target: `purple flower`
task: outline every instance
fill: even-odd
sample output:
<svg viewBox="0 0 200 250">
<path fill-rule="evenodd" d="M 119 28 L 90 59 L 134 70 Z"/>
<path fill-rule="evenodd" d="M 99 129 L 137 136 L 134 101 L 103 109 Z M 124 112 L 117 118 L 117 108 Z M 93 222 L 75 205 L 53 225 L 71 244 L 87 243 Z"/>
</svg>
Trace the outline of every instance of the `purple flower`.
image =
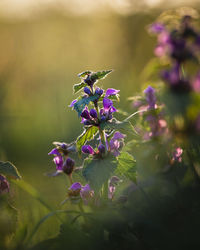
<svg viewBox="0 0 200 250">
<path fill-rule="evenodd" d="M 200 91 L 200 74 L 199 72 L 192 84 L 193 88 L 194 91 L 199 93 Z"/>
<path fill-rule="evenodd" d="M 52 154 L 56 155 L 60 155 L 60 153 L 57 148 L 53 148 L 55 149 L 51 149 L 53 150 L 49 152 L 48 155 L 52 155 Z"/>
<path fill-rule="evenodd" d="M 180 64 L 175 64 L 170 70 L 166 70 L 162 72 L 162 75 L 161 75 L 163 79 L 171 85 L 174 85 L 179 84 L 180 80 Z"/>
<path fill-rule="evenodd" d="M 114 194 L 116 190 L 116 186 L 120 181 L 120 179 L 116 176 L 112 176 L 109 181 L 108 184 L 108 197 L 109 199 L 113 199 L 114 198 Z"/>
<path fill-rule="evenodd" d="M 86 109 L 81 113 L 81 117 L 87 120 L 90 120 L 90 115 L 88 110 Z"/>
<path fill-rule="evenodd" d="M 0 194 L 7 193 L 9 192 L 10 187 L 8 182 L 6 178 L 2 175 L 0 175 Z"/>
<path fill-rule="evenodd" d="M 155 89 L 150 86 L 149 86 L 144 90 L 145 96 L 146 94 L 146 99 L 148 103 L 149 107 L 149 109 L 155 109 L 156 102 Z"/>
<path fill-rule="evenodd" d="M 90 112 L 90 116 L 95 119 L 97 118 L 97 111 L 95 109 L 91 109 Z"/>
<path fill-rule="evenodd" d="M 105 113 L 106 112 L 111 112 L 109 113 L 116 112 L 117 111 L 115 107 L 114 108 L 112 100 L 109 99 L 105 97 L 103 100 L 103 105 Z"/>
<path fill-rule="evenodd" d="M 56 158 L 55 156 L 53 160 L 56 165 L 56 170 L 62 171 L 63 161 L 63 159 L 61 155 L 57 155 Z"/>
<path fill-rule="evenodd" d="M 120 133 L 121 132 L 115 132 L 115 134 L 114 135 L 110 141 L 110 150 L 116 158 L 120 153 L 119 149 L 123 146 L 123 142 L 125 137 L 125 135 Z"/>
<path fill-rule="evenodd" d="M 99 88 L 96 88 L 95 90 L 95 94 L 98 94 L 100 97 L 103 93 L 103 89 Z"/>
<path fill-rule="evenodd" d="M 173 155 L 172 161 L 174 162 L 175 161 L 180 163 L 182 161 L 182 157 L 181 156 L 183 152 L 183 148 L 182 150 L 179 146 L 178 148 L 176 148 L 172 155 Z"/>
<path fill-rule="evenodd" d="M 101 143 L 98 147 L 98 152 L 99 150 L 100 154 L 105 154 L 105 146 L 102 144 Z"/>
<path fill-rule="evenodd" d="M 109 97 L 109 96 L 118 94 L 120 91 L 121 90 L 112 89 L 114 88 L 110 88 L 108 89 L 107 90 L 105 96 L 105 97 Z"/>
<path fill-rule="evenodd" d="M 69 189 L 68 194 L 68 195 L 73 197 L 74 196 L 79 196 L 80 194 L 81 189 L 82 187 L 80 183 L 78 182 L 74 182 L 76 183 L 73 183 Z"/>
<path fill-rule="evenodd" d="M 67 159 L 64 163 L 62 167 L 63 172 L 68 175 L 71 175 L 74 169 L 75 163 L 75 161 L 73 159 L 69 158 L 67 158 Z"/>
<path fill-rule="evenodd" d="M 94 194 L 94 191 L 90 188 L 89 184 L 86 184 L 84 187 L 83 185 L 80 191 L 80 195 L 85 205 L 87 205 L 89 201 L 90 201 Z"/>
<path fill-rule="evenodd" d="M 163 24 L 159 23 L 152 23 L 154 24 L 150 25 L 149 30 L 151 33 L 158 34 L 164 31 L 165 30 L 165 26 Z"/>
<path fill-rule="evenodd" d="M 79 100 L 76 99 L 74 100 L 73 100 L 69 106 L 70 107 L 74 107 L 74 104 Z"/>
<path fill-rule="evenodd" d="M 87 87 L 85 87 L 84 90 L 85 93 L 89 95 L 91 94 L 91 90 Z"/>
<path fill-rule="evenodd" d="M 82 146 L 82 152 L 86 154 L 94 154 L 95 153 L 93 148 L 89 145 L 86 145 Z"/>
</svg>

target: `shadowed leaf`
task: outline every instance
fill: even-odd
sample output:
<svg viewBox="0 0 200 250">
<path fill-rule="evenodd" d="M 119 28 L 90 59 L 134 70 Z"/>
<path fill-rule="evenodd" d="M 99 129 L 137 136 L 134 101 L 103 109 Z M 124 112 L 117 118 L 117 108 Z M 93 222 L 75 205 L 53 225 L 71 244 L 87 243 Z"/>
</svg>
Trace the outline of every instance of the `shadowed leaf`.
<svg viewBox="0 0 200 250">
<path fill-rule="evenodd" d="M 0 173 L 8 176 L 13 177 L 17 179 L 20 179 L 21 177 L 16 167 L 10 162 L 1 162 L 0 160 Z"/>
</svg>

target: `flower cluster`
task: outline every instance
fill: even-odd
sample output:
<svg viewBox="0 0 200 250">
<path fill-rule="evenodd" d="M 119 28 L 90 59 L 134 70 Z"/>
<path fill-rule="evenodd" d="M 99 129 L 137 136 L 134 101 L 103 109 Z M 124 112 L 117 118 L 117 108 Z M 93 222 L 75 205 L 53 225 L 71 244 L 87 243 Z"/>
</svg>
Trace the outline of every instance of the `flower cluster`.
<svg viewBox="0 0 200 250">
<path fill-rule="evenodd" d="M 156 92 L 154 88 L 150 86 L 149 86 L 142 92 L 144 92 L 145 98 L 142 100 L 136 100 L 137 104 L 136 106 L 134 102 L 134 106 L 136 107 L 140 109 L 138 110 L 145 111 L 141 113 L 148 125 L 147 131 L 143 132 L 138 128 L 135 129 L 138 130 L 139 134 L 142 134 L 144 140 L 148 140 L 152 138 L 157 138 L 155 137 L 166 135 L 168 132 L 167 123 L 164 117 L 163 106 L 164 105 L 158 105 L 157 103 L 156 96 Z"/>
<path fill-rule="evenodd" d="M 72 199 L 79 199 L 81 198 L 84 204 L 87 205 L 88 205 L 88 204 L 92 199 L 94 195 L 94 191 L 90 188 L 89 184 L 87 184 L 84 186 L 80 185 L 82 184 L 78 182 L 76 182 L 71 185 L 71 186 L 68 190 L 68 196 Z"/>
<path fill-rule="evenodd" d="M 56 147 L 48 153 L 50 155 L 54 155 L 54 159 L 53 160 L 56 165 L 57 174 L 58 173 L 63 172 L 68 175 L 71 175 L 75 167 L 75 161 L 69 157 L 68 158 L 68 154 L 75 151 L 75 147 L 69 144 L 63 143 L 56 143 Z"/>
<path fill-rule="evenodd" d="M 120 152 L 119 150 L 123 147 L 125 135 L 117 131 L 117 132 L 114 133 L 113 137 L 112 137 L 109 142 L 106 138 L 106 146 L 105 146 L 102 144 L 99 145 L 97 150 L 95 151 L 92 146 L 88 145 L 84 145 L 82 148 L 82 152 L 85 154 L 89 154 L 94 156 L 95 157 L 104 156 L 107 147 L 107 151 L 110 152 L 116 157 L 120 154 Z"/>
<path fill-rule="evenodd" d="M 180 26 L 175 29 L 161 23 L 155 23 L 150 27 L 150 31 L 158 36 L 158 43 L 154 51 L 156 56 L 161 57 L 169 58 L 171 62 L 171 67 L 168 69 L 161 72 L 161 75 L 164 81 L 175 91 L 183 92 L 193 90 L 198 90 L 198 80 L 192 79 L 185 70 L 184 65 L 186 61 L 198 61 L 198 54 L 200 50 L 200 32 L 195 29 L 192 24 L 192 18 L 189 16 L 184 16 L 181 21 Z M 198 79 L 199 74 L 197 74 L 197 79 Z"/>
</svg>

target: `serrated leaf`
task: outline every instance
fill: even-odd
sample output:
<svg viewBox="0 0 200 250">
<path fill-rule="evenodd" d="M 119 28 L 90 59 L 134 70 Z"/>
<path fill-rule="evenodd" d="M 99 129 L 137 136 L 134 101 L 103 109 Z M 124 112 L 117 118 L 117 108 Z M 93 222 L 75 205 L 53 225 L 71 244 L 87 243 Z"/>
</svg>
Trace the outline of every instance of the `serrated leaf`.
<svg viewBox="0 0 200 250">
<path fill-rule="evenodd" d="M 85 71 L 83 72 L 78 74 L 78 77 L 84 78 L 86 76 L 92 73 L 91 71 Z"/>
<path fill-rule="evenodd" d="M 84 161 L 83 171 L 83 175 L 93 190 L 98 191 L 100 190 L 102 186 L 113 174 L 117 166 L 117 163 L 116 158 L 115 158 L 111 155 L 106 158 L 102 159 L 95 159 L 89 158 Z"/>
<path fill-rule="evenodd" d="M 116 171 L 116 173 L 126 177 L 134 182 L 136 182 L 136 162 L 133 156 L 127 152 L 121 152 L 117 159 L 118 159 L 118 165 Z"/>
<path fill-rule="evenodd" d="M 94 101 L 98 99 L 99 97 L 99 95 L 95 94 L 95 95 L 87 97 L 84 97 L 78 101 L 74 104 L 74 108 L 77 112 L 79 116 L 80 116 L 86 105 L 87 105 L 92 101 Z"/>
<path fill-rule="evenodd" d="M 134 130 L 134 129 L 130 122 L 128 121 L 123 121 L 121 122 L 115 119 L 110 120 L 112 121 L 101 122 L 100 127 L 102 128 L 100 129 L 105 129 L 118 130 L 124 132 L 128 132 L 126 131 L 133 132 Z"/>
<path fill-rule="evenodd" d="M 92 140 L 96 134 L 98 130 L 98 128 L 94 126 L 93 126 L 86 128 L 82 134 L 78 137 L 76 143 L 78 153 L 79 152 L 80 152 L 83 145 L 85 145 L 86 142 Z"/>
<path fill-rule="evenodd" d="M 83 88 L 87 86 L 87 84 L 83 82 L 73 85 L 74 94 L 81 90 Z"/>
<path fill-rule="evenodd" d="M 91 79 L 96 80 L 102 79 L 106 77 L 108 74 L 112 72 L 112 70 L 107 70 L 103 71 L 99 71 L 91 74 Z"/>
<path fill-rule="evenodd" d="M 0 173 L 5 175 L 8 176 L 13 177 L 17 179 L 20 179 L 21 177 L 16 167 L 10 162 L 4 162 L 0 161 Z"/>
</svg>

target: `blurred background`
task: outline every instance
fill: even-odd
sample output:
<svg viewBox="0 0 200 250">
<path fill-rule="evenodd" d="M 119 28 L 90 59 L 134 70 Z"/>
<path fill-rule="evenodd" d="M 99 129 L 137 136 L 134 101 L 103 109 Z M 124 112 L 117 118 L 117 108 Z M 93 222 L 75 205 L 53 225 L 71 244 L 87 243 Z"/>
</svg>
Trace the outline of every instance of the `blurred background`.
<svg viewBox="0 0 200 250">
<path fill-rule="evenodd" d="M 48 178 L 44 173 L 55 171 L 55 167 L 48 153 L 52 148 L 52 141 L 59 141 L 71 142 L 83 131 L 76 113 L 67 106 L 76 98 L 72 94 L 72 85 L 80 82 L 77 74 L 86 70 L 97 71 L 107 69 L 114 69 L 113 73 L 108 76 L 102 83 L 104 88 L 111 87 L 121 90 L 120 108 L 130 113 L 132 108 L 126 97 L 132 96 L 142 89 L 140 75 L 144 67 L 153 56 L 153 49 L 155 45 L 155 38 L 150 36 L 147 31 L 147 25 L 153 22 L 162 11 L 184 6 L 197 8 L 199 1 L 189 1 L 179 0 L 173 1 L 149 0 L 20 0 L 0 0 L 0 7 L 0 138 L 0 160 L 10 160 L 16 165 L 24 179 L 40 191 L 41 195 L 55 208 L 59 208 L 59 204 L 65 197 L 68 184 L 64 175 L 56 178 Z M 15 199 L 14 204 L 20 211 L 20 222 L 19 226 L 25 223 L 33 225 L 42 215 L 46 214 L 46 210 L 36 201 L 17 188 L 10 193 Z M 51 237 L 57 230 L 59 225 L 52 227 L 46 226 L 45 230 L 40 229 L 39 240 L 46 236 Z"/>
</svg>

